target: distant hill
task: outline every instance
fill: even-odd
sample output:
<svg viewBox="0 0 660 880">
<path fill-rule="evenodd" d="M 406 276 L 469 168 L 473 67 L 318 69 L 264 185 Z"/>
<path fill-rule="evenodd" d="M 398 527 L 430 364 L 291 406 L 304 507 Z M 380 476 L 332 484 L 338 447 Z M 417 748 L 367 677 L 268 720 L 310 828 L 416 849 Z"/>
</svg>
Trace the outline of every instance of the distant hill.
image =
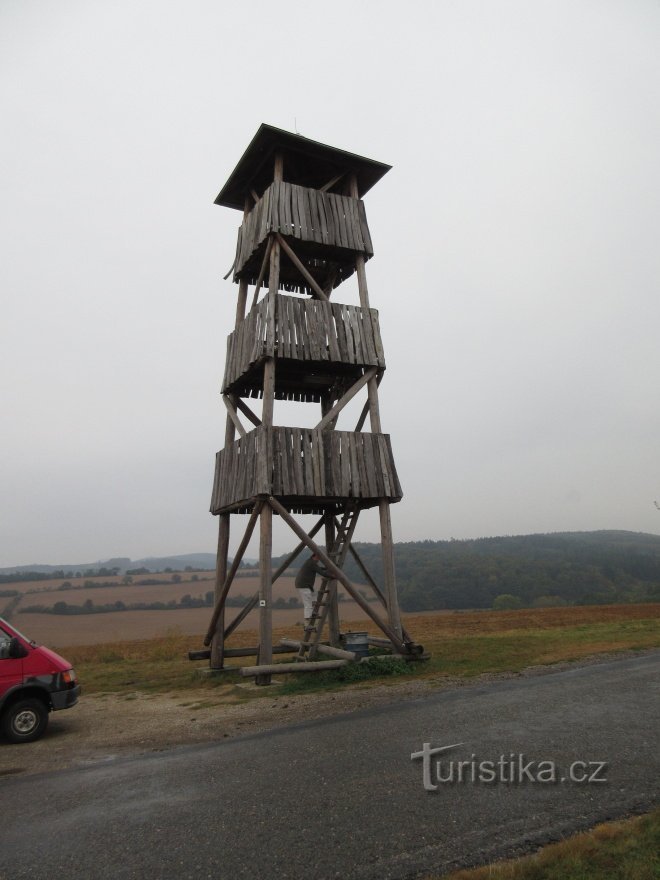
<svg viewBox="0 0 660 880">
<path fill-rule="evenodd" d="M 64 564 L 35 564 L 0 568 L 0 576 L 17 573 L 22 574 L 29 572 L 33 572 L 41 574 L 49 574 L 56 572 L 74 573 L 78 572 L 82 574 L 103 569 L 107 570 L 117 568 L 121 574 L 131 569 L 145 568 L 152 572 L 161 571 L 168 567 L 174 570 L 183 570 L 187 567 L 204 570 L 215 570 L 216 558 L 214 553 L 195 553 L 171 556 L 159 557 L 150 557 L 134 560 L 127 558 L 114 558 L 88 563 Z"/>
<path fill-rule="evenodd" d="M 407 542 L 394 544 L 398 590 L 401 607 L 408 612 L 422 610 L 642 602 L 660 602 L 660 535 L 623 531 L 596 531 L 505 536 L 464 540 Z M 120 573 L 141 568 L 151 571 L 196 569 L 214 570 L 215 554 L 202 553 L 138 559 L 117 558 L 94 563 L 71 565 L 35 565 L 0 569 L 0 583 L 11 581 L 10 573 L 35 573 L 65 575 L 118 568 Z M 356 543 L 358 552 L 378 584 L 383 585 L 380 544 Z M 364 576 L 349 555 L 346 565 L 346 574 L 357 583 L 364 583 Z M 254 564 L 254 560 L 244 559 L 245 564 Z M 275 566 L 285 558 L 274 559 Z"/>
<path fill-rule="evenodd" d="M 524 535 L 463 540 L 398 543 L 394 547 L 400 607 L 409 611 L 448 609 L 501 607 L 508 602 L 510 607 L 573 604 L 598 604 L 660 601 L 660 535 L 621 531 L 594 531 Z M 382 585 L 381 549 L 378 544 L 356 544 L 356 549 L 378 583 Z M 348 577 L 362 578 L 351 557 L 346 567 Z"/>
</svg>

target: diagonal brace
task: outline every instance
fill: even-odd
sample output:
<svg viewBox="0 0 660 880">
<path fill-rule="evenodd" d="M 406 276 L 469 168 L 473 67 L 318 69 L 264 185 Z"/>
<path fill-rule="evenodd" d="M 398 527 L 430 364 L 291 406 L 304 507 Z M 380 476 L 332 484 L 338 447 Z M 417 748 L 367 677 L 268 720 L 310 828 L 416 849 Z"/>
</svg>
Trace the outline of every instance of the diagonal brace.
<svg viewBox="0 0 660 880">
<path fill-rule="evenodd" d="M 315 426 L 314 430 L 324 430 L 338 415 L 341 411 L 352 399 L 371 379 L 375 377 L 378 371 L 378 367 L 370 367 L 349 389 L 332 408 L 323 417 L 319 423 Z"/>
<path fill-rule="evenodd" d="M 298 536 L 320 559 L 324 566 L 330 573 L 334 579 L 338 580 L 354 600 L 371 619 L 387 636 L 400 653 L 407 653 L 406 645 L 393 629 L 376 614 L 365 599 L 358 592 L 345 575 L 326 554 L 307 534 L 276 498 L 270 496 L 267 501 L 273 509 L 290 527 Z"/>
</svg>

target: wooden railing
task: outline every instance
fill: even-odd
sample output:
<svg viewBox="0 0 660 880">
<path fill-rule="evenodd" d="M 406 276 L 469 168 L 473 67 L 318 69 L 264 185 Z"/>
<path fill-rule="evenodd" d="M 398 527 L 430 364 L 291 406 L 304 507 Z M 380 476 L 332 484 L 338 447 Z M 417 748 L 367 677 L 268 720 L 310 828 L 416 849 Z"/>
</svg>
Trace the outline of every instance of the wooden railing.
<svg viewBox="0 0 660 880">
<path fill-rule="evenodd" d="M 264 357 L 272 357 L 311 362 L 330 362 L 363 366 L 386 367 L 377 310 L 279 294 L 272 298 L 266 297 L 251 309 L 246 317 L 228 338 L 223 390 L 227 390 L 256 363 Z"/>
<path fill-rule="evenodd" d="M 362 200 L 340 195 L 327 193 L 285 182 L 276 182 L 269 186 L 244 221 L 239 230 L 236 257 L 234 268 L 236 278 L 270 232 L 276 232 L 304 241 L 331 246 L 361 253 L 369 257 L 374 254 Z"/>
<path fill-rule="evenodd" d="M 211 512 L 216 514 L 228 509 L 248 510 L 255 495 L 272 495 L 286 500 L 292 509 L 319 509 L 323 502 L 357 499 L 369 507 L 382 497 L 394 502 L 401 499 L 402 493 L 394 463 L 389 435 L 283 427 L 267 427 L 261 426 L 217 453 Z"/>
</svg>

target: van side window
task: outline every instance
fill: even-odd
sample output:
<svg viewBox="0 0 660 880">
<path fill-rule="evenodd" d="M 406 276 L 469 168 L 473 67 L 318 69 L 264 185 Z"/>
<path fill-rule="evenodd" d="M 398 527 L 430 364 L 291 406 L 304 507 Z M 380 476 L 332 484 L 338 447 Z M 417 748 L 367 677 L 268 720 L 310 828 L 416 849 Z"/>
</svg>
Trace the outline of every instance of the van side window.
<svg viewBox="0 0 660 880">
<path fill-rule="evenodd" d="M 10 659 L 9 654 L 10 640 L 9 636 L 0 629 L 0 660 L 5 659 Z"/>
</svg>

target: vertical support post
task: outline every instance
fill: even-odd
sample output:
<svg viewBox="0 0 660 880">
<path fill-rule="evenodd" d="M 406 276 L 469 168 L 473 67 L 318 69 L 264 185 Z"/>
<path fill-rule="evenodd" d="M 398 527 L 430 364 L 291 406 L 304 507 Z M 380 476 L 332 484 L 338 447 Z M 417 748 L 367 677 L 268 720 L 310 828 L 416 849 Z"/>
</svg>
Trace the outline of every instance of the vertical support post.
<svg viewBox="0 0 660 880">
<path fill-rule="evenodd" d="M 260 516 L 260 539 L 259 560 L 260 574 L 259 597 L 260 612 L 259 627 L 259 642 L 258 665 L 272 664 L 272 518 L 273 512 L 270 504 L 264 504 Z M 271 674 L 261 674 L 256 676 L 255 683 L 259 685 L 269 685 L 271 681 Z"/>
<path fill-rule="evenodd" d="M 230 529 L 230 514 L 219 514 L 218 543 L 216 561 L 216 570 L 214 600 L 217 605 L 227 574 L 228 552 Z M 215 633 L 211 644 L 210 669 L 222 669 L 224 662 L 224 631 L 225 617 L 224 606 L 219 615 Z"/>
<path fill-rule="evenodd" d="M 338 647 L 339 645 L 340 629 L 338 603 L 338 597 L 337 580 L 332 580 L 329 585 L 328 596 L 329 607 L 328 614 L 329 637 L 331 645 Z M 328 512 L 325 516 L 325 541 L 327 554 L 331 555 L 335 540 L 334 514 Z"/>
<path fill-rule="evenodd" d="M 230 527 L 230 514 L 221 514 L 219 518 L 214 597 L 216 604 L 220 596 L 227 574 Z M 211 642 L 210 669 L 221 669 L 224 664 L 224 629 L 225 615 L 223 607 L 219 616 L 215 634 Z M 248 289 L 248 281 L 240 278 L 235 321 L 235 329 L 244 318 Z M 234 424 L 228 414 L 226 424 L 224 449 L 234 442 L 235 432 Z M 244 221 L 250 212 L 251 204 L 250 199 L 246 197 L 244 204 Z"/>
<path fill-rule="evenodd" d="M 259 654 L 258 665 L 272 664 L 272 508 L 267 503 L 262 509 L 260 516 L 260 551 L 259 555 L 260 577 L 259 599 L 260 623 Z M 274 353 L 275 333 L 275 316 L 276 298 L 279 286 L 280 262 L 280 245 L 275 235 L 272 241 L 269 272 L 267 346 L 269 351 Z M 271 354 L 264 362 L 262 424 L 267 427 L 273 426 L 275 383 L 275 357 Z M 277 153 L 274 162 L 274 181 L 283 181 L 283 156 Z M 268 686 L 271 682 L 271 674 L 263 674 L 256 677 L 256 684 Z"/>
<path fill-rule="evenodd" d="M 379 501 L 379 511 L 385 591 L 389 621 L 391 627 L 401 638 L 402 630 L 396 587 L 396 580 L 390 510 L 388 500 L 382 497 Z M 375 377 L 368 381 L 368 397 L 371 433 L 382 433 L 378 397 L 378 381 Z M 369 301 L 364 256 L 359 253 L 356 257 L 356 269 L 361 308 L 369 309 Z M 356 174 L 350 174 L 349 187 L 351 198 L 360 198 Z"/>
</svg>

